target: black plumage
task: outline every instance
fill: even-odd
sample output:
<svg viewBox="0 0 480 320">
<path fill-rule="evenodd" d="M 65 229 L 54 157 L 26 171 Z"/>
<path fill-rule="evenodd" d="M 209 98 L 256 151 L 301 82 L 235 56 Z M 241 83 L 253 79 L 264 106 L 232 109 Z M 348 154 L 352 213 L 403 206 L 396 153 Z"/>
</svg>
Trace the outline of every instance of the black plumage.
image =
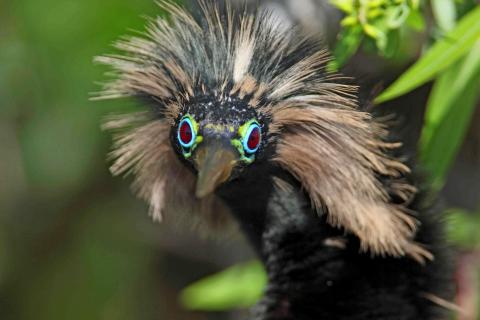
<svg viewBox="0 0 480 320">
<path fill-rule="evenodd" d="M 266 266 L 269 282 L 265 296 L 253 311 L 253 319 L 435 319 L 445 317 L 447 311 L 437 303 L 451 298 L 447 250 L 444 245 L 442 225 L 437 214 L 424 199 L 424 191 L 419 191 L 409 167 L 392 155 L 401 144 L 389 142 L 387 128 L 356 104 L 356 89 L 340 76 L 326 71 L 327 55 L 320 43 L 299 35 L 296 30 L 286 30 L 268 13 L 235 12 L 228 5 L 221 9 L 213 2 L 200 2 L 202 12 L 197 19 L 182 8 L 164 1 L 162 6 L 171 13 L 170 22 L 160 19 L 150 21 L 145 38 L 135 37 L 119 42 L 118 46 L 125 54 L 98 58 L 116 70 L 115 78 L 105 86 L 100 98 L 134 96 L 148 102 L 152 108 L 139 114 L 114 117 L 105 126 L 117 131 L 112 170 L 114 174 L 134 172 L 134 185 L 139 195 L 150 203 L 152 215 L 159 220 L 165 214 L 185 213 L 199 221 L 219 222 L 227 215 L 234 216 Z"/>
</svg>

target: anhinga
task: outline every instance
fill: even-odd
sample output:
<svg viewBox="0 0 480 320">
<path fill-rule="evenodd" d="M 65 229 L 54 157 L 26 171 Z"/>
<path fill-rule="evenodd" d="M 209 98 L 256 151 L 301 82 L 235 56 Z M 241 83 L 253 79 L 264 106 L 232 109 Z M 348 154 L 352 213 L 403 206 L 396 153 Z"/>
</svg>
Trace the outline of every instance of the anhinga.
<svg viewBox="0 0 480 320">
<path fill-rule="evenodd" d="M 124 54 L 102 57 L 98 60 L 114 68 L 114 79 L 105 86 L 101 98 L 137 97 L 151 105 L 146 112 L 112 118 L 105 127 L 117 130 L 112 170 L 114 174 L 134 173 L 134 186 L 140 196 L 149 202 L 152 216 L 158 220 L 165 214 L 188 213 L 191 220 L 217 222 L 228 214 L 234 216 L 266 267 L 269 283 L 262 301 L 254 308 L 252 319 L 441 319 L 447 313 L 437 302 L 450 298 L 450 275 L 441 222 L 422 192 L 418 190 L 409 167 L 393 154 L 400 144 L 388 140 L 386 126 L 356 104 L 357 89 L 342 76 L 325 71 L 329 56 L 321 44 L 292 30 L 285 30 L 271 14 L 233 10 L 229 5 L 221 9 L 214 1 L 201 1 L 202 12 L 197 17 L 173 3 L 162 2 L 161 6 L 170 13 L 169 19 L 150 20 L 145 36 L 127 38 L 116 45 Z"/>
</svg>

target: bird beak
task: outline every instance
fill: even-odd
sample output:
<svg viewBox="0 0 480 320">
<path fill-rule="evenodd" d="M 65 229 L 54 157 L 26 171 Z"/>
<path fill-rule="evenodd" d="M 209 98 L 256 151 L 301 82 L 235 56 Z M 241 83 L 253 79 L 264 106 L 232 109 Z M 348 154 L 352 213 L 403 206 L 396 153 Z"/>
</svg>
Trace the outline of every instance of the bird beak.
<svg viewBox="0 0 480 320">
<path fill-rule="evenodd" d="M 202 198 L 212 193 L 216 188 L 218 186 L 224 182 L 227 181 L 236 162 L 237 157 L 234 148 L 219 141 L 214 141 L 210 143 L 201 144 L 196 151 L 194 160 L 198 173 L 196 188 L 196 198 Z"/>
</svg>

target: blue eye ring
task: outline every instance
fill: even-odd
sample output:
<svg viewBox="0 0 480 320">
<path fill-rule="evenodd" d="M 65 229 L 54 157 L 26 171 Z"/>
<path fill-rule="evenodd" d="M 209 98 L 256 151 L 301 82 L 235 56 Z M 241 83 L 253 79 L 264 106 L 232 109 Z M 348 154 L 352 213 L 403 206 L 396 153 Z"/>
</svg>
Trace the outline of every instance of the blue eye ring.
<svg viewBox="0 0 480 320">
<path fill-rule="evenodd" d="M 243 137 L 242 143 L 244 151 L 248 154 L 253 154 L 259 149 L 261 142 L 261 129 L 259 125 L 256 121 L 253 121 L 249 123 L 247 128 Z M 253 146 L 248 144 L 253 142 Z M 252 142 L 251 138 L 255 139 Z M 252 134 L 256 135 L 257 136 L 252 136 Z"/>
<path fill-rule="evenodd" d="M 181 120 L 178 126 L 177 133 L 177 139 L 179 143 L 182 147 L 186 149 L 191 148 L 194 144 L 196 140 L 197 137 L 196 130 L 194 123 L 190 115 L 185 115 Z M 187 137 L 189 133 L 190 137 L 189 142 L 187 138 Z M 189 129 L 189 132 L 184 131 L 182 130 L 187 130 L 185 129 Z M 187 134 L 187 136 L 184 135 Z"/>
</svg>

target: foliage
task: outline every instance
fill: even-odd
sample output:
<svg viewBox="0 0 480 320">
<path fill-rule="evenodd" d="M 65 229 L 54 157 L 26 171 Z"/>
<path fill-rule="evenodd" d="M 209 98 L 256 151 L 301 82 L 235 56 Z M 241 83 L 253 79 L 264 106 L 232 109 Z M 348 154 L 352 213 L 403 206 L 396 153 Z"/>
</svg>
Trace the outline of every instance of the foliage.
<svg viewBox="0 0 480 320">
<path fill-rule="evenodd" d="M 266 275 L 261 263 L 257 261 L 236 265 L 225 270 L 213 276 L 205 278 L 183 290 L 181 298 L 183 305 L 192 310 L 223 310 L 230 308 L 239 308 L 251 306 L 261 297 L 263 289 L 266 283 Z M 232 290 L 231 283 L 235 283 L 236 290 Z"/>
<path fill-rule="evenodd" d="M 396 81 L 376 99 L 377 103 L 381 103 L 409 92 L 428 81 L 432 79 L 437 75 L 466 54 L 478 40 L 480 36 L 480 7 L 477 8 L 464 17 L 455 28 L 444 36 L 444 38 L 437 42 L 411 67 Z"/>
<path fill-rule="evenodd" d="M 460 147 L 474 111 L 479 94 L 480 82 L 480 40 L 475 45 L 468 54 L 438 77 L 433 87 L 427 107 L 424 126 L 420 142 L 420 153 L 422 162 L 427 170 L 433 173 L 432 182 L 436 188 L 440 188 L 444 182 L 446 174 Z"/>
<path fill-rule="evenodd" d="M 331 68 L 335 69 L 344 64 L 357 50 L 363 40 L 373 41 L 378 52 L 385 56 L 391 56 L 398 40 L 399 29 L 408 21 L 409 17 L 413 27 L 422 28 L 424 23 L 420 14 L 418 15 L 419 0 L 376 0 L 370 1 L 348 0 L 331 0 L 330 2 L 345 14 L 345 16 L 340 23 L 342 27 L 339 36 L 339 41 L 334 50 L 335 60 Z"/>
</svg>

